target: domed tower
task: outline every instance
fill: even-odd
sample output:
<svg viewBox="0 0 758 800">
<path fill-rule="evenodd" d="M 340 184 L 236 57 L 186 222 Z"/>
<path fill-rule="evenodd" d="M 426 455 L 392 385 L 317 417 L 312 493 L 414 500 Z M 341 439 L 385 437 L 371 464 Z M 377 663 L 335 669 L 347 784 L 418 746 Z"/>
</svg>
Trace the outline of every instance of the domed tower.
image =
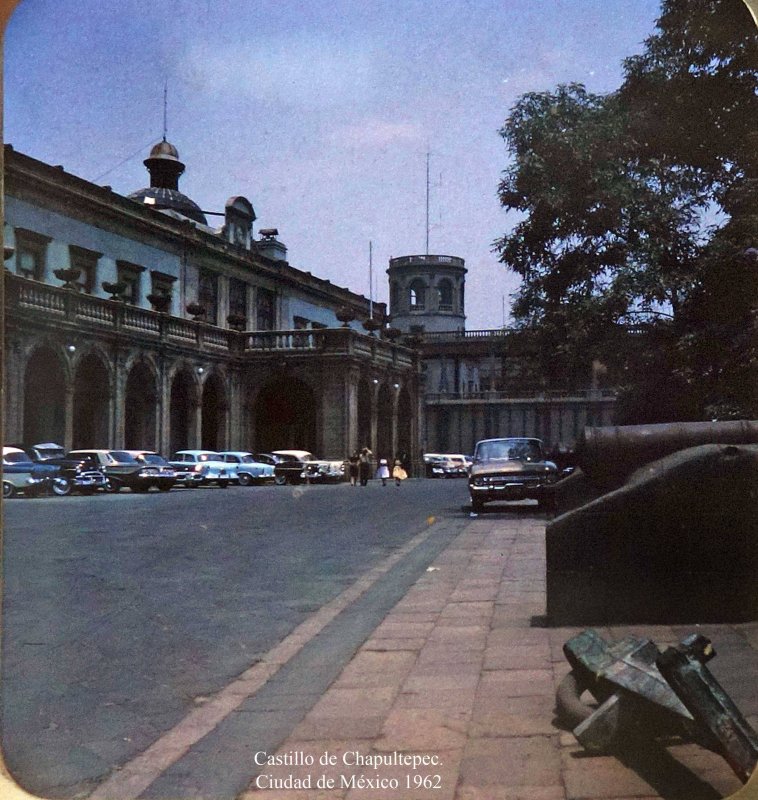
<svg viewBox="0 0 758 800">
<path fill-rule="evenodd" d="M 207 220 L 199 206 L 178 190 L 178 181 L 186 167 L 180 160 L 177 148 L 164 139 L 152 148 L 148 158 L 143 162 L 150 174 L 150 186 L 127 196 L 131 199 L 159 210 L 166 209 L 172 210 L 196 222 L 207 225 Z"/>
<path fill-rule="evenodd" d="M 452 256 L 438 255 L 410 255 L 391 259 L 388 271 L 390 292 L 390 311 L 393 326 L 406 333 L 460 331 L 465 329 L 464 287 L 466 270 L 464 259 Z"/>
</svg>

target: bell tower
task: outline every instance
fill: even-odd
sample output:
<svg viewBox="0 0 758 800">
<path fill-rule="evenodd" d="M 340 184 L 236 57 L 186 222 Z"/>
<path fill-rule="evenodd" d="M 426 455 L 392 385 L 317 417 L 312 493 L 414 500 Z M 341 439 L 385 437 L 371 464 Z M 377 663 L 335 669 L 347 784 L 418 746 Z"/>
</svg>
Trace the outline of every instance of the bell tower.
<svg viewBox="0 0 758 800">
<path fill-rule="evenodd" d="M 390 294 L 390 312 L 393 326 L 406 333 L 463 331 L 465 327 L 464 289 L 466 269 L 464 259 L 455 256 L 437 255 L 411 255 L 390 259 L 388 271 Z"/>
</svg>

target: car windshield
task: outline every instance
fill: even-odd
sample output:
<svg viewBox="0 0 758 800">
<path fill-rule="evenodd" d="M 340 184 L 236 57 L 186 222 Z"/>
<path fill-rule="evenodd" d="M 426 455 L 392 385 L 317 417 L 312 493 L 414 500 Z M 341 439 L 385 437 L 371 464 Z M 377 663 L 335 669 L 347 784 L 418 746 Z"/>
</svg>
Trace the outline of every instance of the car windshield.
<svg viewBox="0 0 758 800">
<path fill-rule="evenodd" d="M 44 460 L 48 459 L 65 457 L 65 450 L 62 448 L 45 448 L 37 447 L 36 450 L 39 458 Z"/>
<path fill-rule="evenodd" d="M 521 439 L 502 439 L 482 442 L 478 444 L 475 457 L 478 461 L 501 460 L 542 461 L 543 457 L 541 446 L 537 440 Z"/>
<path fill-rule="evenodd" d="M 3 460 L 7 463 L 14 463 L 27 462 L 31 461 L 30 457 L 24 452 L 10 452 L 3 455 Z"/>
<path fill-rule="evenodd" d="M 164 458 L 156 454 L 141 454 L 137 459 L 147 464 L 160 465 L 166 465 L 167 463 Z"/>
<path fill-rule="evenodd" d="M 138 463 L 136 458 L 129 453 L 125 451 L 111 451 L 110 454 L 112 458 L 116 461 L 120 463 Z"/>
</svg>

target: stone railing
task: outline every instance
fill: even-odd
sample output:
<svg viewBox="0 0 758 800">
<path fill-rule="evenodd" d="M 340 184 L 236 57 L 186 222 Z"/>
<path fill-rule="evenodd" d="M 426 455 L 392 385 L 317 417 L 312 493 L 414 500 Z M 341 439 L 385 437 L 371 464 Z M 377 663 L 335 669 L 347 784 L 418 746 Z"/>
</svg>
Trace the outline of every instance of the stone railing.
<svg viewBox="0 0 758 800">
<path fill-rule="evenodd" d="M 10 315 L 19 314 L 37 321 L 41 327 L 51 326 L 120 331 L 131 336 L 153 340 L 173 342 L 178 345 L 230 351 L 264 356 L 270 352 L 283 353 L 320 354 L 335 353 L 373 359 L 377 363 L 389 366 L 408 367 L 413 364 L 414 352 L 384 339 L 344 327 L 328 329 L 308 329 L 241 332 L 134 306 L 124 302 L 83 294 L 74 289 L 58 287 L 22 277 L 5 271 L 6 305 Z"/>
<path fill-rule="evenodd" d="M 574 400 L 583 401 L 614 400 L 616 396 L 616 389 L 550 390 L 532 390 L 528 387 L 522 387 L 508 392 L 495 390 L 437 393 L 425 393 L 424 398 L 427 403 L 436 403 L 479 400 L 488 401 L 512 401 L 520 400 L 539 401 L 548 403 L 553 400 L 559 400 L 563 401 Z"/>
</svg>

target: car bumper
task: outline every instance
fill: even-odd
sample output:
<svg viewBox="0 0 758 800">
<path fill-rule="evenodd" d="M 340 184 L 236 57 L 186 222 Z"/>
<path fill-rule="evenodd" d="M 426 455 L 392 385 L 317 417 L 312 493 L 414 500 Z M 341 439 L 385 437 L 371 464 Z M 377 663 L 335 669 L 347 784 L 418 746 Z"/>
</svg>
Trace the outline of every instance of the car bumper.
<svg viewBox="0 0 758 800">
<path fill-rule="evenodd" d="M 505 482 L 481 486 L 469 483 L 470 497 L 480 502 L 532 499 L 540 500 L 548 495 L 553 484 L 544 482 Z"/>
</svg>

